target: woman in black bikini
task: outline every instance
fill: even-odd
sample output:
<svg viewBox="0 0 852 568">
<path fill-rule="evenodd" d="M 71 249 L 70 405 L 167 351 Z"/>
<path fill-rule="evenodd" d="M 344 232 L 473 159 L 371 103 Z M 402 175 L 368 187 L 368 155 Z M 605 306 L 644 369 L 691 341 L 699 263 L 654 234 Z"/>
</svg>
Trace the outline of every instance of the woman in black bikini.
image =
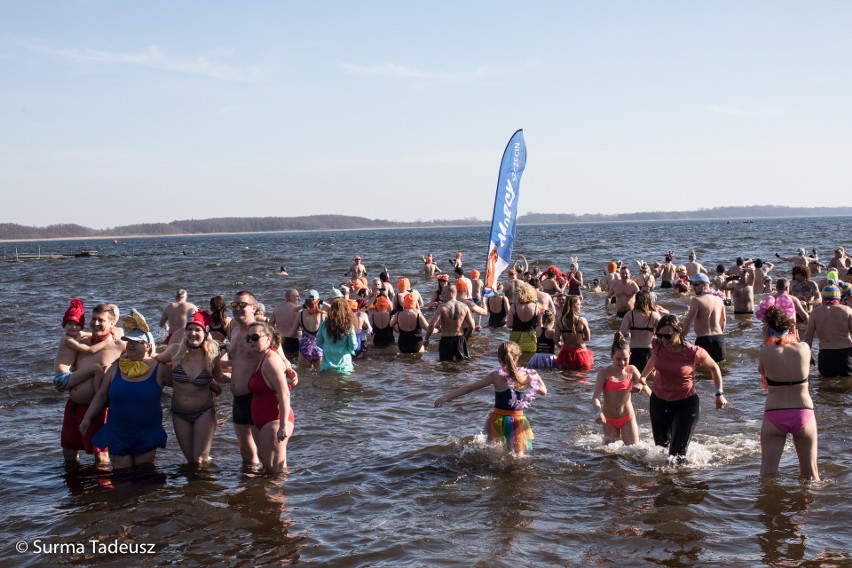
<svg viewBox="0 0 852 568">
<path fill-rule="evenodd" d="M 620 331 L 625 336 L 629 335 L 630 358 L 628 363 L 641 371 L 644 369 L 652 354 L 651 348 L 655 330 L 661 316 L 653 307 L 649 291 L 641 290 L 635 297 L 634 309 L 627 312 L 622 321 Z"/>
</svg>

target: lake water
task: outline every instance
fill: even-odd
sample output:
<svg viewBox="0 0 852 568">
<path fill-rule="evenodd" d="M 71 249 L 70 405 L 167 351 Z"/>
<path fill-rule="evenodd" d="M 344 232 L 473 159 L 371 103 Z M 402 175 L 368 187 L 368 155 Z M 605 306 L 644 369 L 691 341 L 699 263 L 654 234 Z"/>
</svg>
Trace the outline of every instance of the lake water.
<svg viewBox="0 0 852 568">
<path fill-rule="evenodd" d="M 289 286 L 326 292 L 341 281 L 353 254 L 360 254 L 372 275 L 386 265 L 394 280 L 405 275 L 428 297 L 436 285 L 422 281 L 421 256 L 431 251 L 443 268 L 458 249 L 468 265 L 482 269 L 489 230 L 481 228 L 331 232 L 182 237 L 2 244 L 5 251 L 73 253 L 82 249 L 98 250 L 99 257 L 0 265 L 0 331 L 5 353 L 0 369 L 0 511 L 4 566 L 163 566 L 183 562 L 192 565 L 269 566 L 297 563 L 348 566 L 535 566 L 852 565 L 850 483 L 850 385 L 846 380 L 821 380 L 814 369 L 810 386 L 818 420 L 820 483 L 799 482 L 797 460 L 790 444 L 776 482 L 759 480 L 759 434 L 764 396 L 756 369 L 760 327 L 753 318 L 728 316 L 728 361 L 722 366 L 730 408 L 716 412 L 709 377 L 699 383 L 702 414 L 684 468 L 669 467 L 665 452 L 652 445 L 646 397 L 633 396 L 643 442 L 637 446 L 605 445 L 590 410 L 593 374 L 542 373 L 550 391 L 527 412 L 536 434 L 533 452 L 521 460 L 486 446 L 479 431 L 493 403 L 493 391 L 482 390 L 435 410 L 432 403 L 441 393 L 478 378 L 496 366 L 495 349 L 509 332 L 485 330 L 471 339 L 471 361 L 439 364 L 435 345 L 422 357 L 370 352 L 349 378 L 305 372 L 291 395 L 298 422 L 288 448 L 290 474 L 276 478 L 242 470 L 230 420 L 231 396 L 227 389 L 220 397 L 219 429 L 213 442 L 213 466 L 196 471 L 185 466 L 166 411 L 168 447 L 157 454 L 157 474 L 127 479 L 93 468 L 88 455 L 76 471 L 64 468 L 59 439 L 65 396 L 52 388 L 52 363 L 68 298 L 81 296 L 88 310 L 98 302 L 116 302 L 124 313 L 135 307 L 154 324 L 177 288 L 187 288 L 190 300 L 204 306 L 212 295 L 230 296 L 241 288 L 253 290 L 270 311 Z M 776 252 L 792 257 L 797 247 L 816 248 L 825 259 L 852 234 L 852 218 L 791 220 L 664 222 L 519 227 L 515 252 L 542 267 L 578 256 L 587 282 L 600 275 L 609 259 L 661 261 L 664 251 L 674 249 L 682 262 L 691 249 L 711 272 L 719 261 L 729 267 L 738 255 L 773 259 Z M 609 343 L 618 323 L 603 314 L 603 298 L 588 295 L 585 304 L 597 366 L 608 364 Z M 153 554 L 100 552 L 89 542 L 155 545 Z M 682 315 L 688 300 L 664 289 L 659 304 Z M 276 272 L 285 263 L 291 275 L 282 279 Z M 775 273 L 789 274 L 789 265 L 781 262 Z"/>
</svg>

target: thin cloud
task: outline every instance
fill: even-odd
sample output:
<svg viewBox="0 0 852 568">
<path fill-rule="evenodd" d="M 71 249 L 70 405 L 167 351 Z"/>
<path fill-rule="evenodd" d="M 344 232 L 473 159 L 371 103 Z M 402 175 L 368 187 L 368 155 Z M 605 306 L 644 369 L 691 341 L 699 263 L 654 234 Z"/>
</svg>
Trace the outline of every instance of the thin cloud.
<svg viewBox="0 0 852 568">
<path fill-rule="evenodd" d="M 439 77 L 438 75 L 403 65 L 388 63 L 372 66 L 361 66 L 344 62 L 337 62 L 346 73 L 359 76 L 372 77 L 384 77 L 414 79 L 434 79 Z"/>
<path fill-rule="evenodd" d="M 711 105 L 708 109 L 712 112 L 729 116 L 746 117 L 757 117 L 778 116 L 782 114 L 782 108 L 775 106 L 761 105 L 753 109 L 746 109 L 733 105 Z"/>
<path fill-rule="evenodd" d="M 87 48 L 56 48 L 37 41 L 17 41 L 17 45 L 35 52 L 67 60 L 84 65 L 134 65 L 148 68 L 226 80 L 245 81 L 255 80 L 261 76 L 261 70 L 256 67 L 239 68 L 228 65 L 205 56 L 200 56 L 193 58 L 183 58 L 172 56 L 154 44 L 140 51 L 119 52 Z M 218 49 L 217 53 L 228 52 Z"/>
<path fill-rule="evenodd" d="M 496 67 L 487 65 L 479 66 L 470 70 L 456 73 L 448 73 L 431 71 L 394 63 L 386 63 L 369 66 L 358 65 L 338 60 L 338 64 L 347 74 L 365 77 L 382 77 L 386 78 L 428 81 L 460 81 L 486 78 L 494 75 L 500 70 Z"/>
</svg>

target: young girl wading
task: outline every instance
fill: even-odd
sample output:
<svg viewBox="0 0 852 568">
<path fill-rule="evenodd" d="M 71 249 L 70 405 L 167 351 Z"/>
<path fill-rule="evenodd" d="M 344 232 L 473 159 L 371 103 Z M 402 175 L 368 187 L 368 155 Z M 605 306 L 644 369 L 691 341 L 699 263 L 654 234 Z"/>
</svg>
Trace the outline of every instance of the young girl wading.
<svg viewBox="0 0 852 568">
<path fill-rule="evenodd" d="M 596 421 L 603 425 L 605 443 L 612 443 L 620 438 L 625 445 L 633 445 L 639 442 L 639 432 L 631 397 L 631 391 L 651 395 L 651 390 L 641 378 L 639 370 L 628 363 L 630 356 L 629 344 L 621 332 L 615 332 L 611 352 L 612 364 L 599 370 L 593 396 L 593 409 L 596 413 Z M 601 404 L 601 395 L 603 395 L 603 408 Z"/>
<path fill-rule="evenodd" d="M 479 389 L 492 385 L 495 390 L 495 401 L 494 408 L 486 421 L 485 430 L 490 443 L 501 444 L 520 456 L 531 449 L 531 442 L 534 437 L 530 424 L 523 412 L 532 402 L 538 393 L 543 396 L 547 394 L 547 388 L 536 371 L 516 366 L 521 353 L 519 345 L 509 341 L 502 343 L 498 349 L 497 354 L 501 368 L 491 372 L 481 380 L 454 390 L 436 400 L 434 405 L 437 409 L 447 402 Z"/>
</svg>

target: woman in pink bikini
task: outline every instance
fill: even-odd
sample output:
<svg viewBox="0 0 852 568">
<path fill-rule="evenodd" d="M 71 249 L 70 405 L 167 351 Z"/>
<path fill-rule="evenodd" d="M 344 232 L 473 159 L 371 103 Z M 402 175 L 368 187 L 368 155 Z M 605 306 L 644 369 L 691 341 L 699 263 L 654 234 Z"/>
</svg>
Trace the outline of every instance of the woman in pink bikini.
<svg viewBox="0 0 852 568">
<path fill-rule="evenodd" d="M 621 439 L 625 445 L 633 445 L 639 442 L 639 432 L 631 397 L 631 392 L 640 392 L 649 396 L 651 391 L 646 382 L 641 379 L 639 370 L 628 363 L 630 356 L 630 349 L 628 341 L 621 332 L 615 332 L 611 352 L 612 364 L 598 371 L 592 402 L 593 410 L 596 414 L 596 422 L 603 424 L 604 443 L 608 444 Z M 601 395 L 603 395 L 603 407 L 601 403 Z"/>
<path fill-rule="evenodd" d="M 805 342 L 799 342 L 794 319 L 790 318 L 783 310 L 773 306 L 766 310 L 763 333 L 766 344 L 760 351 L 758 369 L 765 382 L 764 386 L 767 390 L 763 423 L 760 434 L 761 448 L 761 477 L 776 476 L 788 434 L 792 435 L 794 445 L 799 461 L 801 476 L 806 479 L 819 480 L 817 464 L 818 435 L 813 402 L 808 391 L 808 378 L 811 356 L 811 350 Z"/>
</svg>

